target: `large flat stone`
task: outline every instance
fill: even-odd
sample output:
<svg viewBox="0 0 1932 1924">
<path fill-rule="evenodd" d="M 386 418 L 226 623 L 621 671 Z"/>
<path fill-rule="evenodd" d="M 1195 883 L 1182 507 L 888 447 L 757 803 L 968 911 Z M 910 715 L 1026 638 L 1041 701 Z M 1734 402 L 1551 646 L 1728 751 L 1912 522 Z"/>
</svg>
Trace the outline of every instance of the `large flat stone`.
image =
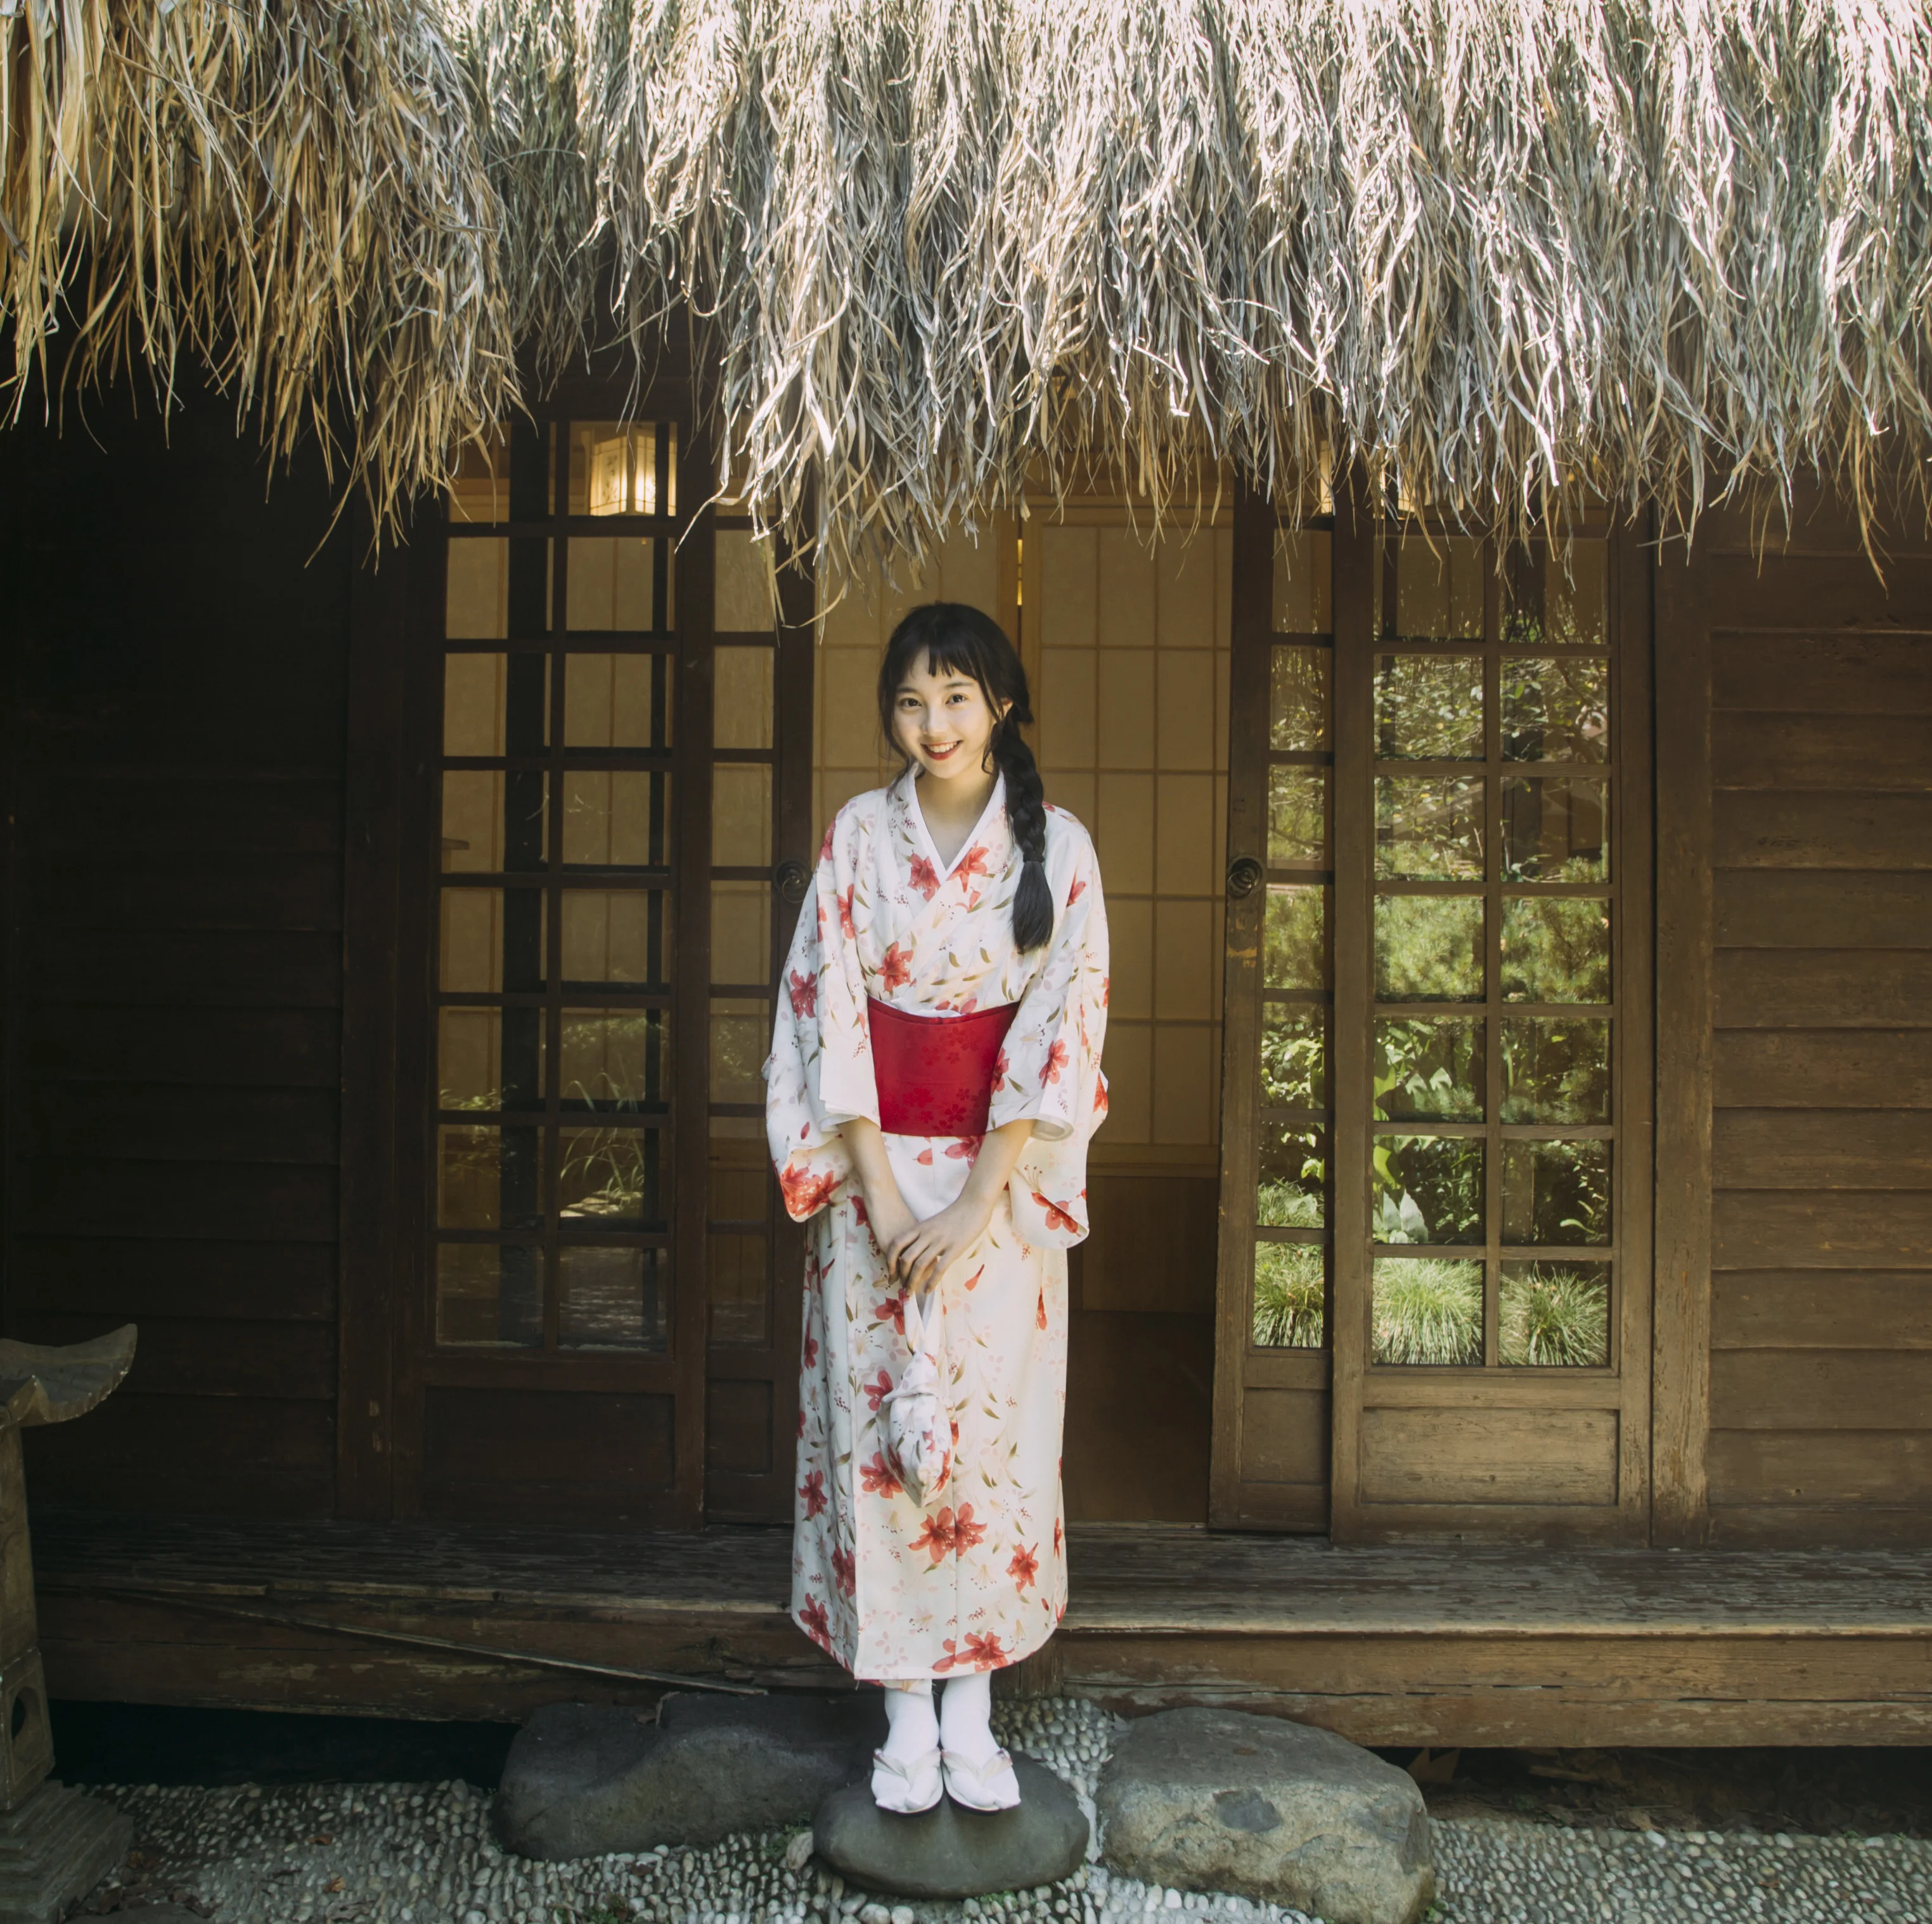
<svg viewBox="0 0 1932 1924">
<path fill-rule="evenodd" d="M 530 1857 L 556 1861 L 667 1845 L 710 1845 L 730 1833 L 809 1822 L 824 1798 L 848 1784 L 869 1780 L 872 1749 L 886 1734 L 882 1706 L 876 1692 L 830 1698 L 740 1698 L 678 1693 L 663 1699 L 657 1716 L 606 1706 L 559 1703 L 536 1713 L 518 1734 L 506 1762 L 495 1805 L 496 1827 L 506 1848 Z"/>
<path fill-rule="evenodd" d="M 1105 1862 L 1124 1875 L 1183 1889 L 1232 1892 L 1316 1914 L 1328 1924 L 1414 1924 L 1435 1896 L 1430 1825 L 1420 1791 L 1407 1774 L 1333 1734 L 1274 1718 L 1198 1708 L 1150 1715 L 1130 1725 L 1103 1773 L 1096 1797 Z"/>
<path fill-rule="evenodd" d="M 967 1809 L 944 1798 L 931 1811 L 910 1816 L 881 1811 L 872 1800 L 868 1779 L 834 1794 L 819 1809 L 814 1829 L 816 1854 L 854 1884 L 874 1891 L 928 1899 L 958 1899 L 1053 1883 L 1072 1875 L 1084 1861 L 1090 1831 L 1073 1794 L 1061 1779 L 1029 1758 L 1014 1759 L 1022 1801 L 1010 1812 L 983 1812 Z"/>
</svg>

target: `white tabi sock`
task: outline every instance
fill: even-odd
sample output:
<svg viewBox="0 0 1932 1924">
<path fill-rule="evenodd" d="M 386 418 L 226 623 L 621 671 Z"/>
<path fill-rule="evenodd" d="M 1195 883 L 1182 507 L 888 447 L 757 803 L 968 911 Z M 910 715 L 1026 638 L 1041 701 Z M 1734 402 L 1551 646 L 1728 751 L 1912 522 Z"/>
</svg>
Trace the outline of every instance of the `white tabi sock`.
<svg viewBox="0 0 1932 1924">
<path fill-rule="evenodd" d="M 908 1764 L 928 1755 L 939 1742 L 939 1725 L 934 1710 L 932 1688 L 930 1679 L 886 1682 L 884 1692 L 890 1733 L 882 1749 L 897 1762 Z"/>
<path fill-rule="evenodd" d="M 941 1695 L 939 1719 L 940 1740 L 944 1751 L 977 1769 L 988 1764 L 1000 1748 L 990 1729 L 991 1680 L 989 1673 L 978 1672 L 946 1680 Z"/>
</svg>

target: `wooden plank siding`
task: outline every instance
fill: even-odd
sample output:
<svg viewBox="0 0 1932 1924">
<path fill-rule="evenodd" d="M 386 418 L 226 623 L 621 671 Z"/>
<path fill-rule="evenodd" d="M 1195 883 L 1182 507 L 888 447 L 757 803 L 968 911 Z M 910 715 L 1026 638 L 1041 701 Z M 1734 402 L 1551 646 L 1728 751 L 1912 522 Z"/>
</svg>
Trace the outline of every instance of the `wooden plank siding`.
<svg viewBox="0 0 1932 1924">
<path fill-rule="evenodd" d="M 1711 922 L 1708 1497 L 1710 1540 L 1720 1545 L 1932 1542 L 1932 600 L 1927 598 L 1922 540 L 1890 544 L 1907 559 L 1850 592 L 1826 592 L 1822 570 L 1841 578 L 1852 561 L 1843 530 L 1799 531 L 1790 550 L 1771 556 L 1743 598 L 1713 588 L 1718 577 L 1744 575 L 1744 545 L 1736 523 L 1719 523 L 1707 563 Z"/>
<path fill-rule="evenodd" d="M 34 1433 L 28 1473 L 36 1507 L 118 1506 L 295 1518 L 328 1515 L 335 1498 L 345 733 L 352 567 L 346 526 L 317 550 L 334 503 L 314 462 L 269 478 L 227 404 L 197 391 L 166 426 L 118 396 L 63 436 L 31 421 L 13 430 L 0 480 L 8 830 L 6 856 L 9 1040 L 3 1326 L 26 1339 L 65 1343 L 132 1320 L 141 1326 L 137 1361 L 125 1388 L 84 1423 Z"/>
</svg>

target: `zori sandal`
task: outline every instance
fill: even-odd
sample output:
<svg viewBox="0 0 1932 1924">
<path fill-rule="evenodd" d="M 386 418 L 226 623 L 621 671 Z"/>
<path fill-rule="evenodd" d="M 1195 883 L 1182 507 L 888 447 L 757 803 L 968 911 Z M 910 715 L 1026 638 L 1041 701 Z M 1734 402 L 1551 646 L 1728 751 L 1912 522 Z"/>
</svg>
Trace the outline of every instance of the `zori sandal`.
<svg viewBox="0 0 1932 1924">
<path fill-rule="evenodd" d="M 946 1788 L 942 1771 L 942 1752 L 936 1747 L 919 1756 L 904 1762 L 879 1749 L 874 1752 L 871 1788 L 875 1803 L 883 1810 L 906 1815 L 919 1814 L 935 1807 Z"/>
<path fill-rule="evenodd" d="M 1010 1753 L 1000 1748 L 982 1764 L 975 1766 L 954 1751 L 942 1752 L 945 1791 L 958 1803 L 972 1809 L 988 1812 L 1012 1809 L 1021 1803 L 1021 1794 Z"/>
</svg>

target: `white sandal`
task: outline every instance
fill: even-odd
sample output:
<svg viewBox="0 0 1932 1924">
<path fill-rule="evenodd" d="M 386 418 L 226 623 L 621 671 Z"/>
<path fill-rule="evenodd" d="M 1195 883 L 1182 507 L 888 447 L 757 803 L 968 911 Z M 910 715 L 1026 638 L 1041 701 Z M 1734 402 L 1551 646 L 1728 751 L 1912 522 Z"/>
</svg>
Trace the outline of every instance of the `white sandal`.
<svg viewBox="0 0 1932 1924">
<path fill-rule="evenodd" d="M 957 1803 L 975 1810 L 989 1812 L 1016 1808 L 1021 1802 L 1021 1795 L 1010 1754 L 1000 1748 L 982 1765 L 974 1765 L 953 1751 L 942 1752 L 945 1791 Z"/>
<path fill-rule="evenodd" d="M 946 1789 L 942 1772 L 942 1752 L 936 1747 L 908 1762 L 896 1759 L 882 1750 L 874 1750 L 872 1788 L 874 1800 L 880 1809 L 898 1814 L 920 1814 L 936 1806 Z"/>
</svg>

